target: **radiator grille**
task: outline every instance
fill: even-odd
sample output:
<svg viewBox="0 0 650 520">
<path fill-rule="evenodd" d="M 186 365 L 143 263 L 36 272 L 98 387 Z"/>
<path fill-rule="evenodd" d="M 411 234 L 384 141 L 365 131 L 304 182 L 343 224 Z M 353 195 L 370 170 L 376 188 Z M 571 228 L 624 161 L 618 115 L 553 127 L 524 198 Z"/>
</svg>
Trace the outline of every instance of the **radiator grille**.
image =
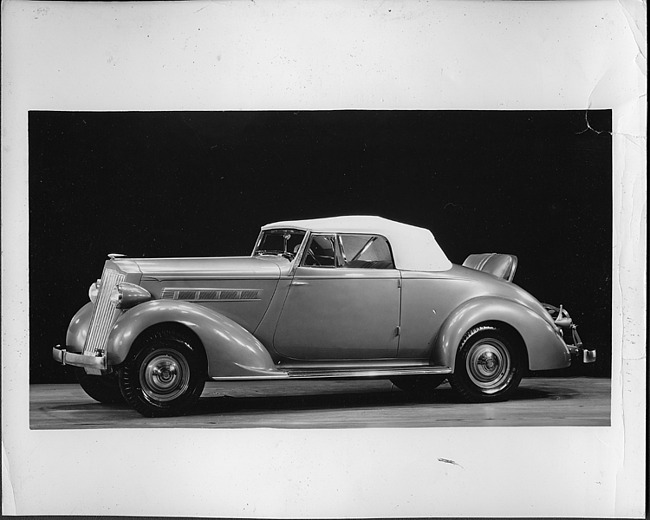
<svg viewBox="0 0 650 520">
<path fill-rule="evenodd" d="M 119 283 L 125 279 L 125 275 L 114 269 L 105 268 L 102 274 L 101 283 L 94 308 L 83 352 L 87 355 L 95 355 L 100 351 L 104 350 L 111 329 L 121 312 L 109 300 L 112 289 Z"/>
</svg>

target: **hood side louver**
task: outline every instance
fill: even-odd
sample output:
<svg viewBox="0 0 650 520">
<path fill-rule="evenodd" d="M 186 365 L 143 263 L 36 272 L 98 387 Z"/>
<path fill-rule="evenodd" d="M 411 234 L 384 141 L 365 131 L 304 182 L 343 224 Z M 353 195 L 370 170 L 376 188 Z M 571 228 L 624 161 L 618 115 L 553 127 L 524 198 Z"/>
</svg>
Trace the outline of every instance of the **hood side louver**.
<svg viewBox="0 0 650 520">
<path fill-rule="evenodd" d="M 164 288 L 161 299 L 191 301 L 251 301 L 260 300 L 261 289 L 199 289 L 177 288 Z"/>
</svg>

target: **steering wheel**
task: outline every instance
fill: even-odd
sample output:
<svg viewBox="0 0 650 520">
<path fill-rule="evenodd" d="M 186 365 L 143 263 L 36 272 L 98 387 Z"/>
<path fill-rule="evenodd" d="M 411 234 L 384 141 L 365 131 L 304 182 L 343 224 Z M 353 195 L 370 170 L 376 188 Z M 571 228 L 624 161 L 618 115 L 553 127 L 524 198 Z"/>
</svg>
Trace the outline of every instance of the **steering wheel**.
<svg viewBox="0 0 650 520">
<path fill-rule="evenodd" d="M 309 248 L 306 252 L 307 258 L 313 260 L 313 264 L 310 265 L 321 265 L 321 264 L 313 252 L 311 248 Z M 307 264 L 306 261 L 305 264 Z"/>
</svg>

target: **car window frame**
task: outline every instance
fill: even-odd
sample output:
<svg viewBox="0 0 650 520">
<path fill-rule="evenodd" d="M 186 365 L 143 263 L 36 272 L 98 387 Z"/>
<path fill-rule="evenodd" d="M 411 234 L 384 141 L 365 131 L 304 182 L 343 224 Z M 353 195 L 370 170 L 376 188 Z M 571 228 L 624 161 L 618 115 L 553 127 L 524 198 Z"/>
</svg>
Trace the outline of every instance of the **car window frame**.
<svg viewBox="0 0 650 520">
<path fill-rule="evenodd" d="M 339 268 L 344 269 L 382 270 L 396 269 L 395 259 L 390 241 L 385 235 L 378 233 L 349 232 L 347 233 L 337 233 L 337 246 L 340 252 L 340 264 Z M 392 267 L 383 268 L 347 267 L 345 265 L 344 250 L 342 239 L 343 235 L 354 236 L 364 236 L 382 238 L 387 245 Z"/>
<path fill-rule="evenodd" d="M 340 267 L 340 251 L 337 237 L 339 233 L 331 232 L 310 232 L 306 237 L 307 241 L 304 241 L 300 252 L 301 256 L 297 266 L 307 268 L 319 268 L 336 269 Z M 334 239 L 334 265 L 305 265 L 305 261 L 308 256 L 306 252 L 314 236 L 332 236 Z"/>
<path fill-rule="evenodd" d="M 377 270 L 386 270 L 397 269 L 395 262 L 392 246 L 389 239 L 385 235 L 378 233 L 350 232 L 349 233 L 331 232 L 310 232 L 306 234 L 299 251 L 294 259 L 295 267 L 338 269 L 360 269 L 368 271 Z M 364 268 L 346 267 L 344 263 L 342 239 L 346 235 L 352 235 L 374 237 L 383 238 L 388 247 L 392 267 L 382 268 Z M 308 246 L 314 236 L 333 236 L 335 249 L 335 264 L 330 266 L 322 265 L 305 265 L 306 253 Z"/>
</svg>

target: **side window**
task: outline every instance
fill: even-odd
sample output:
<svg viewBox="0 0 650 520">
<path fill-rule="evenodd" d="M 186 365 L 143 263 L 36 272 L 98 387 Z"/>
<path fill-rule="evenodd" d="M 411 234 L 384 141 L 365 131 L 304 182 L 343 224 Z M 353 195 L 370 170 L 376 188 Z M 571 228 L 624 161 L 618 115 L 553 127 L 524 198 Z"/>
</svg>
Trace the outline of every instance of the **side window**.
<svg viewBox="0 0 650 520">
<path fill-rule="evenodd" d="M 389 244 L 384 237 L 373 235 L 352 235 L 345 234 L 340 236 L 341 255 L 343 262 L 343 267 L 354 268 L 383 269 L 394 269 L 394 264 Z"/>
<path fill-rule="evenodd" d="M 303 266 L 324 267 L 335 267 L 336 252 L 334 235 L 313 235 L 311 238 L 303 256 Z"/>
</svg>

